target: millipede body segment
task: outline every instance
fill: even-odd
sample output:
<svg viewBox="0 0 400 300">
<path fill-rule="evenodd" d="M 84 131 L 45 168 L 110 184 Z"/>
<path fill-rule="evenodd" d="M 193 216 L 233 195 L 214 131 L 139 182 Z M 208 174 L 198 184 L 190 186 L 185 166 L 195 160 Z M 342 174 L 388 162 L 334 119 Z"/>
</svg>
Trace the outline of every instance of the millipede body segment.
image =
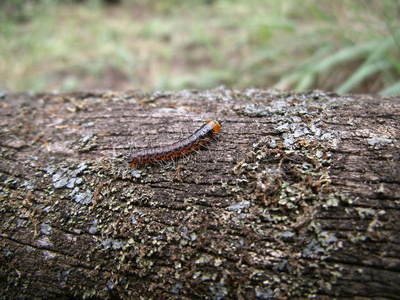
<svg viewBox="0 0 400 300">
<path fill-rule="evenodd" d="M 134 152 L 129 163 L 131 165 L 135 167 L 140 164 L 159 162 L 171 160 L 192 152 L 202 147 L 211 140 L 214 139 L 215 135 L 220 131 L 221 126 L 219 122 L 215 120 L 209 120 L 199 129 L 187 138 L 177 142 L 170 145 L 146 149 Z"/>
</svg>

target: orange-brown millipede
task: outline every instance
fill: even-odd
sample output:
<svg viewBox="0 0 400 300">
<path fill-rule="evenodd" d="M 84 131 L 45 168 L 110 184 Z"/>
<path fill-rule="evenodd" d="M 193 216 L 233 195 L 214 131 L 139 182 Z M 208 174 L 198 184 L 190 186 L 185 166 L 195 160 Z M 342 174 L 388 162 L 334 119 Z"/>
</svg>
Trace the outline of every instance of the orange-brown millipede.
<svg viewBox="0 0 400 300">
<path fill-rule="evenodd" d="M 221 125 L 218 121 L 214 120 L 209 120 L 199 129 L 190 136 L 189 137 L 177 142 L 170 145 L 158 147 L 150 148 L 134 152 L 131 157 L 129 164 L 134 167 L 140 164 L 168 161 L 177 158 L 201 148 L 202 147 L 211 140 L 214 139 L 215 135 L 220 132 Z"/>
</svg>

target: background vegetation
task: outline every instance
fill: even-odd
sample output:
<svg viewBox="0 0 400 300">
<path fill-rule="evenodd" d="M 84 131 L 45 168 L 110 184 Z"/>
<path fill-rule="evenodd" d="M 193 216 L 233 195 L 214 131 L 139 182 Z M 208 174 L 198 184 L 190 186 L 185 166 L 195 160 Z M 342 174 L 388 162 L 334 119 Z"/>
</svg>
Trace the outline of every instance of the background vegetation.
<svg viewBox="0 0 400 300">
<path fill-rule="evenodd" d="M 378 93 L 384 95 L 400 95 L 400 2 L 396 0 L 293 0 L 289 1 L 273 0 L 151 0 L 122 1 L 115 5 L 106 5 L 100 0 L 83 1 L 15 0 L 4 1 L 0 1 L 0 89 L 15 91 L 35 91 L 105 89 L 123 90 L 139 88 L 146 91 L 162 89 L 211 88 L 222 84 L 229 87 L 242 88 L 251 86 L 303 90 L 316 88 L 343 93 Z"/>
</svg>

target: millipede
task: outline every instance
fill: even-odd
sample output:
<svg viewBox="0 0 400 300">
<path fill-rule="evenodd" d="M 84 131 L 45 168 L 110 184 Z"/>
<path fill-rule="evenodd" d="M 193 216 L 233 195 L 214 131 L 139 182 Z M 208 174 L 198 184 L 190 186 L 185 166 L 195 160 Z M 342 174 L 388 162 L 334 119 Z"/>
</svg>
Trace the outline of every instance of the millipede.
<svg viewBox="0 0 400 300">
<path fill-rule="evenodd" d="M 133 153 L 129 162 L 131 166 L 135 167 L 141 164 L 148 164 L 167 161 L 181 157 L 205 146 L 209 141 L 213 140 L 220 131 L 221 125 L 217 120 L 209 120 L 200 128 L 191 135 L 184 139 L 169 145 L 151 148 L 144 149 Z"/>
</svg>

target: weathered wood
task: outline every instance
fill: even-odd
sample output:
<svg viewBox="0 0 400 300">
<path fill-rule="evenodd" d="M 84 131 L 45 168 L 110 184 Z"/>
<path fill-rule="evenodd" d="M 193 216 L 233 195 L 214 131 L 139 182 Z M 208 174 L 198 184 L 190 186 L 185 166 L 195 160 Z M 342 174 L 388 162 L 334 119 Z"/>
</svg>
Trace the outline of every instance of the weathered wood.
<svg viewBox="0 0 400 300">
<path fill-rule="evenodd" d="M 153 299 L 254 299 L 315 297 L 320 299 L 361 297 L 366 298 L 398 299 L 400 294 L 400 150 L 400 99 L 371 96 L 340 96 L 321 92 L 297 93 L 250 89 L 244 91 L 216 90 L 201 92 L 165 92 L 148 95 L 135 92 L 117 93 L 85 93 L 26 95 L 6 95 L 1 99 L 0 166 L 1 231 L 0 236 L 0 297 L 8 299 L 78 298 Z M 130 149 L 173 142 L 192 132 L 210 118 L 222 121 L 222 130 L 217 141 L 208 149 L 171 164 L 144 166 L 134 169 L 126 164 Z"/>
</svg>

